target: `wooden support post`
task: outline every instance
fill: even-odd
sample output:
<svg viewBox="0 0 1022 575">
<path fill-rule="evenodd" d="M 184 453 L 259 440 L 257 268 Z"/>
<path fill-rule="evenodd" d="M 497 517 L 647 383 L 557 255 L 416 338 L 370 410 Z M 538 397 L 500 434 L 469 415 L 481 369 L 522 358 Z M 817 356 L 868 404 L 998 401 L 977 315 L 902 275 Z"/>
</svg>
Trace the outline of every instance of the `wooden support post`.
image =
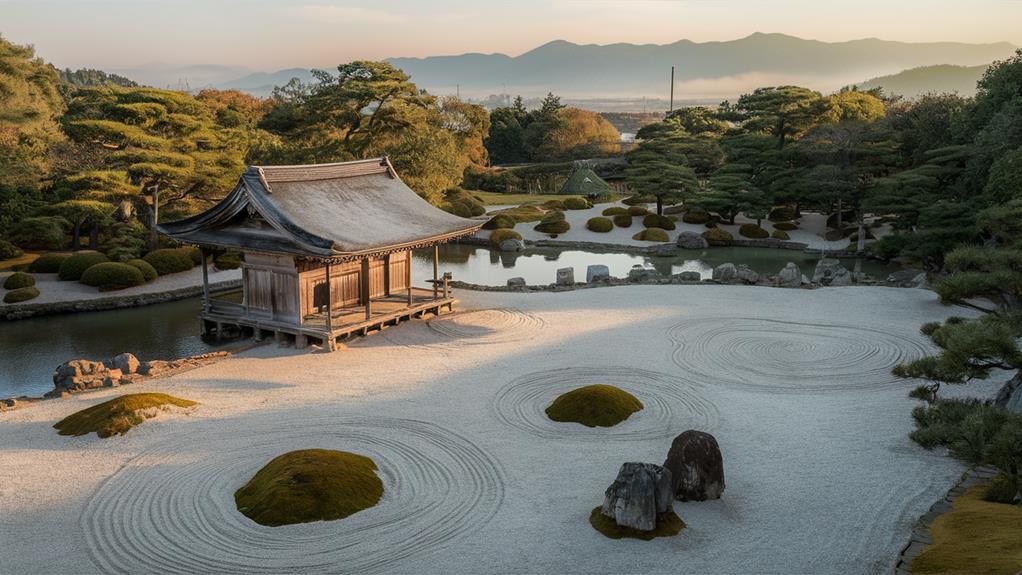
<svg viewBox="0 0 1022 575">
<path fill-rule="evenodd" d="M 328 260 L 325 267 L 325 275 L 327 296 L 326 309 L 326 330 L 330 335 L 330 339 L 332 339 L 332 298 L 331 275 L 331 265 Z"/>
<path fill-rule="evenodd" d="M 439 245 L 434 245 L 433 262 L 433 297 L 435 301 L 438 297 L 438 269 L 439 249 Z"/>
<path fill-rule="evenodd" d="M 363 298 L 365 309 L 365 320 L 371 320 L 371 308 L 370 271 L 369 258 L 363 258 L 361 264 L 361 274 Z"/>
<path fill-rule="evenodd" d="M 308 343 L 308 339 L 306 335 L 300 333 L 295 336 L 295 347 L 298 349 L 303 349 L 307 347 Z"/>
<path fill-rule="evenodd" d="M 406 254 L 406 275 L 407 297 L 409 307 L 413 304 L 412 269 L 412 254 L 409 250 Z"/>
<path fill-rule="evenodd" d="M 204 247 L 200 247 L 202 272 L 203 288 L 203 310 L 205 313 L 209 313 L 210 306 L 207 257 L 206 249 Z"/>
</svg>

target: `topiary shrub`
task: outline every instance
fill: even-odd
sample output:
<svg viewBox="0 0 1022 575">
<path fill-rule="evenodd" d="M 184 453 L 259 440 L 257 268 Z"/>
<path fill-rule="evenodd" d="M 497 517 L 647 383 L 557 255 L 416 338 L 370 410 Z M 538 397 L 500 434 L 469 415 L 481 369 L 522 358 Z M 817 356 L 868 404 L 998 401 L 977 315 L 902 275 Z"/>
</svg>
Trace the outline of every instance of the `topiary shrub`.
<svg viewBox="0 0 1022 575">
<path fill-rule="evenodd" d="M 643 216 L 651 212 L 642 206 L 631 206 L 627 209 L 627 213 L 632 216 Z"/>
<path fill-rule="evenodd" d="M 5 240 L 0 239 L 0 260 L 14 259 L 22 256 L 25 253 L 19 248 L 10 242 Z"/>
<path fill-rule="evenodd" d="M 614 386 L 597 384 L 587 386 L 570 391 L 559 396 L 544 410 L 552 421 L 580 423 L 588 427 L 611 427 L 628 419 L 630 415 L 643 409 L 643 404 L 631 394 Z"/>
<path fill-rule="evenodd" d="M 643 219 L 643 225 L 648 228 L 658 228 L 666 230 L 672 230 L 676 229 L 676 223 L 670 218 L 662 215 L 652 214 L 648 214 Z"/>
<path fill-rule="evenodd" d="M 591 208 L 592 204 L 584 198 L 578 197 L 570 197 L 565 199 L 563 203 L 565 209 L 574 210 L 582 210 Z"/>
<path fill-rule="evenodd" d="M 103 291 L 112 291 L 136 286 L 145 283 L 144 275 L 139 269 L 126 263 L 114 262 L 106 262 L 96 264 L 90 267 L 81 275 L 80 282 L 85 285 L 96 287 Z"/>
<path fill-rule="evenodd" d="M 489 239 L 492 245 L 499 248 L 500 244 L 505 240 L 509 239 L 522 240 L 522 236 L 517 232 L 511 229 L 496 229 L 491 232 Z"/>
<path fill-rule="evenodd" d="M 219 270 L 229 270 L 238 269 L 241 264 L 241 253 L 237 252 L 229 251 L 217 255 L 214 259 L 214 265 Z"/>
<path fill-rule="evenodd" d="M 628 209 L 623 207 L 615 206 L 604 209 L 601 213 L 602 215 L 607 217 L 611 217 L 619 215 L 628 215 Z"/>
<path fill-rule="evenodd" d="M 40 293 L 37 287 L 31 286 L 12 290 L 7 292 L 4 296 L 3 301 L 9 304 L 24 302 L 38 297 Z"/>
<path fill-rule="evenodd" d="M 512 229 L 517 223 L 513 217 L 507 214 L 498 213 L 483 225 L 482 229 L 490 230 L 499 229 Z"/>
<path fill-rule="evenodd" d="M 7 290 L 12 290 L 34 286 L 36 282 L 35 277 L 23 272 L 17 272 L 7 277 L 3 284 L 3 288 Z"/>
<path fill-rule="evenodd" d="M 49 217 L 35 217 L 25 218 L 12 226 L 8 235 L 8 239 L 17 246 L 24 249 L 43 250 L 54 250 L 65 247 L 66 232 L 72 226 L 65 218 L 51 216 Z"/>
<path fill-rule="evenodd" d="M 35 273 L 57 273 L 61 265 L 69 256 L 68 254 L 56 253 L 48 253 L 40 256 L 35 260 L 29 264 L 29 271 Z"/>
<path fill-rule="evenodd" d="M 782 230 L 775 229 L 771 235 L 772 238 L 782 240 L 790 240 L 790 237 L 788 233 Z"/>
<path fill-rule="evenodd" d="M 790 206 L 778 206 L 771 209 L 768 215 L 768 220 L 772 222 L 786 222 L 795 219 L 796 215 L 794 208 Z"/>
<path fill-rule="evenodd" d="M 177 248 L 165 248 L 152 251 L 144 256 L 143 260 L 150 263 L 160 276 L 190 270 L 194 265 L 188 254 Z"/>
<path fill-rule="evenodd" d="M 733 241 L 733 236 L 727 231 L 721 228 L 714 228 L 705 231 L 701 234 L 710 246 L 715 246 L 719 247 L 732 245 Z"/>
<path fill-rule="evenodd" d="M 785 221 L 783 222 L 778 222 L 773 224 L 773 228 L 776 230 L 789 231 L 798 230 L 798 225 L 792 222 Z"/>
<path fill-rule="evenodd" d="M 614 225 L 618 227 L 627 228 L 631 226 L 633 222 L 633 217 L 628 214 L 620 214 L 613 217 L 613 221 Z"/>
<path fill-rule="evenodd" d="M 53 426 L 62 435 L 79 436 L 94 432 L 101 438 L 124 434 L 132 428 L 149 418 L 155 417 L 158 413 L 176 407 L 185 408 L 197 405 L 195 402 L 160 393 L 139 393 L 124 395 L 96 405 L 70 415 Z"/>
<path fill-rule="evenodd" d="M 748 223 L 746 224 L 742 224 L 739 228 L 739 233 L 741 236 L 755 239 L 762 239 L 767 238 L 771 235 L 767 230 L 753 223 Z"/>
<path fill-rule="evenodd" d="M 378 468 L 371 458 L 349 452 L 318 449 L 306 449 L 283 454 L 273 459 L 262 468 L 243 486 L 235 492 L 235 501 L 239 511 L 257 523 L 270 527 L 317 521 L 338 520 L 375 506 L 383 496 L 384 486 L 376 472 Z"/>
<path fill-rule="evenodd" d="M 61 264 L 58 271 L 58 279 L 65 281 L 75 281 L 79 280 L 87 269 L 99 263 L 109 262 L 109 258 L 104 254 L 94 251 L 81 251 L 73 254 L 66 258 Z"/>
<path fill-rule="evenodd" d="M 155 280 L 159 274 L 153 266 L 144 260 L 140 259 L 133 259 L 123 263 L 136 268 L 141 272 L 146 283 Z"/>
<path fill-rule="evenodd" d="M 665 230 L 658 228 L 647 228 L 633 235 L 633 240 L 655 242 L 665 242 L 669 241 L 669 236 Z"/>
<path fill-rule="evenodd" d="M 595 217 L 589 219 L 586 224 L 586 228 L 594 232 L 603 233 L 611 232 L 615 224 L 609 219 L 605 217 Z"/>
<path fill-rule="evenodd" d="M 126 261 L 139 258 L 146 245 L 147 230 L 138 222 L 119 222 L 111 226 L 108 239 L 102 244 L 101 249 L 112 261 Z"/>
<path fill-rule="evenodd" d="M 684 205 L 677 205 L 673 206 L 670 206 L 663 209 L 663 213 L 666 215 L 672 215 L 683 214 L 688 211 L 688 207 Z"/>
<path fill-rule="evenodd" d="M 705 211 L 696 209 L 690 209 L 683 214 L 682 219 L 683 223 L 696 224 L 704 224 L 712 220 L 709 213 Z"/>
<path fill-rule="evenodd" d="M 564 200 L 551 199 L 546 201 L 541 204 L 542 207 L 551 210 L 562 210 L 566 209 Z"/>
<path fill-rule="evenodd" d="M 656 197 L 651 195 L 634 195 L 625 199 L 621 202 L 628 206 L 633 206 L 641 204 L 646 204 L 656 202 Z"/>
<path fill-rule="evenodd" d="M 538 221 L 543 218 L 546 212 L 537 205 L 529 204 L 525 204 L 512 208 L 502 210 L 497 214 L 503 214 L 512 217 L 516 223 L 524 223 Z"/>
<path fill-rule="evenodd" d="M 540 222 L 540 223 L 533 228 L 537 231 L 551 235 L 556 235 L 567 232 L 570 228 L 570 224 L 565 219 L 564 213 L 559 211 L 551 211 L 546 214 Z"/>
</svg>

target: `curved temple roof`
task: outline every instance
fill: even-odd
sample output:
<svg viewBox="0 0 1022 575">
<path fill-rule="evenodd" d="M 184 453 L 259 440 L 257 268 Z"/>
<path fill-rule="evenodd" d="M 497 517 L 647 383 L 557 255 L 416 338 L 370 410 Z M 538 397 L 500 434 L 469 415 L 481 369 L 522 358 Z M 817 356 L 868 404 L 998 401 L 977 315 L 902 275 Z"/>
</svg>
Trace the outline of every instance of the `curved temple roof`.
<svg viewBox="0 0 1022 575">
<path fill-rule="evenodd" d="M 387 158 L 314 165 L 248 167 L 233 190 L 218 204 L 207 211 L 179 221 L 160 224 L 157 230 L 183 243 L 327 258 L 359 257 L 381 252 L 425 246 L 474 233 L 484 222 L 459 217 L 440 210 L 421 198 L 398 178 Z"/>
</svg>

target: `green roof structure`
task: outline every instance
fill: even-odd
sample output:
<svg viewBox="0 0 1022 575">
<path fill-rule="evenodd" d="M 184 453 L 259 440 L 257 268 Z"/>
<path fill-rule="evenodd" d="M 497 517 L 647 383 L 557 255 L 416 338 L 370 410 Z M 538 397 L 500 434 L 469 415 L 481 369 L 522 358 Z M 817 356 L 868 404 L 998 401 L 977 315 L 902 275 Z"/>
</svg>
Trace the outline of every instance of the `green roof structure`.
<svg viewBox="0 0 1022 575">
<path fill-rule="evenodd" d="M 578 167 L 572 173 L 562 186 L 558 193 L 562 195 L 579 195 L 585 197 L 597 197 L 609 195 L 612 191 L 610 185 L 596 174 L 590 167 Z"/>
</svg>

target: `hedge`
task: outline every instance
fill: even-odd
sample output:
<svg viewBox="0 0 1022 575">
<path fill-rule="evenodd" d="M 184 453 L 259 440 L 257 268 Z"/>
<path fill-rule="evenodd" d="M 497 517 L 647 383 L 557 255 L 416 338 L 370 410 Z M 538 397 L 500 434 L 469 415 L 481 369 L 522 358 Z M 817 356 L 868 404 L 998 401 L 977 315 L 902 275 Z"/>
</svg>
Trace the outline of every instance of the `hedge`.
<svg viewBox="0 0 1022 575">
<path fill-rule="evenodd" d="M 36 282 L 35 277 L 23 272 L 17 272 L 7 277 L 3 284 L 3 288 L 7 290 L 14 290 L 34 286 Z"/>
<path fill-rule="evenodd" d="M 758 225 L 751 223 L 743 224 L 739 227 L 739 233 L 741 236 L 755 239 L 762 239 L 767 238 L 771 235 L 768 231 Z"/>
<path fill-rule="evenodd" d="M 144 279 L 147 283 L 156 279 L 159 274 L 153 266 L 144 260 L 140 259 L 133 259 L 125 262 L 126 264 L 136 268 L 142 273 Z"/>
<path fill-rule="evenodd" d="M 58 278 L 63 281 L 75 281 L 79 280 L 87 269 L 99 263 L 109 262 L 109 258 L 104 254 L 94 251 L 81 251 L 71 255 L 61 263 L 58 272 Z"/>
<path fill-rule="evenodd" d="M 498 213 L 483 225 L 482 229 L 490 230 L 499 229 L 511 229 L 517 224 L 516 220 L 508 214 Z"/>
<path fill-rule="evenodd" d="M 631 226 L 633 222 L 633 216 L 626 214 L 621 214 L 613 216 L 613 221 L 614 225 L 618 227 L 627 228 Z"/>
<path fill-rule="evenodd" d="M 102 291 L 109 291 L 123 289 L 140 285 L 145 283 L 144 275 L 139 269 L 126 263 L 114 262 L 106 262 L 96 264 L 88 268 L 81 276 L 80 283 L 98 288 Z"/>
<path fill-rule="evenodd" d="M 574 210 L 582 210 L 591 208 L 592 204 L 586 199 L 579 197 L 570 197 L 565 199 L 563 203 L 565 209 Z"/>
<path fill-rule="evenodd" d="M 775 230 L 790 231 L 798 229 L 798 225 L 792 222 L 788 221 L 784 221 L 782 222 L 773 223 L 773 227 Z"/>
<path fill-rule="evenodd" d="M 22 256 L 24 252 L 19 248 L 10 242 L 5 240 L 0 239 L 0 260 L 12 259 L 17 258 Z"/>
<path fill-rule="evenodd" d="M 771 235 L 772 238 L 782 240 L 790 240 L 790 237 L 788 233 L 782 230 L 775 229 Z"/>
<path fill-rule="evenodd" d="M 40 256 L 35 260 L 29 264 L 29 271 L 35 273 L 57 273 L 61 265 L 69 256 L 68 254 L 58 253 L 48 253 Z"/>
<path fill-rule="evenodd" d="M 615 206 L 607 208 L 602 211 L 601 215 L 609 217 L 620 215 L 628 215 L 628 209 L 623 207 Z"/>
<path fill-rule="evenodd" d="M 701 235 L 710 246 L 728 246 L 732 245 L 733 237 L 729 232 L 721 228 L 715 228 L 704 231 Z"/>
<path fill-rule="evenodd" d="M 592 231 L 602 233 L 610 232 L 614 228 L 614 223 L 609 219 L 605 217 L 595 217 L 589 219 L 586 224 L 586 228 Z"/>
<path fill-rule="evenodd" d="M 627 214 L 634 216 L 643 216 L 649 213 L 649 210 L 642 206 L 630 206 L 627 210 Z"/>
<path fill-rule="evenodd" d="M 648 228 L 658 228 L 666 230 L 672 230 L 676 229 L 676 223 L 670 218 L 662 215 L 650 214 L 643 217 L 643 225 Z"/>
<path fill-rule="evenodd" d="M 3 301 L 8 304 L 17 303 L 33 299 L 39 296 L 39 289 L 33 286 L 8 291 L 5 295 Z"/>
<path fill-rule="evenodd" d="M 771 209 L 768 215 L 768 220 L 772 222 L 786 222 L 795 219 L 796 215 L 794 208 L 789 206 L 780 206 Z"/>
<path fill-rule="evenodd" d="M 150 264 L 157 272 L 161 276 L 186 271 L 194 267 L 192 260 L 187 253 L 180 249 L 174 248 L 166 248 L 152 251 L 144 256 L 143 260 Z"/>
<path fill-rule="evenodd" d="M 509 239 L 522 240 L 522 236 L 517 232 L 511 229 L 497 229 L 490 233 L 490 241 L 492 245 L 499 248 L 500 244 L 505 240 Z"/>
<path fill-rule="evenodd" d="M 658 228 L 647 228 L 638 233 L 633 236 L 633 240 L 656 242 L 665 242 L 669 241 L 669 236 L 665 230 Z"/>
<path fill-rule="evenodd" d="M 683 223 L 698 224 L 704 224 L 712 220 L 709 213 L 702 210 L 690 209 L 683 214 L 682 219 Z"/>
</svg>

